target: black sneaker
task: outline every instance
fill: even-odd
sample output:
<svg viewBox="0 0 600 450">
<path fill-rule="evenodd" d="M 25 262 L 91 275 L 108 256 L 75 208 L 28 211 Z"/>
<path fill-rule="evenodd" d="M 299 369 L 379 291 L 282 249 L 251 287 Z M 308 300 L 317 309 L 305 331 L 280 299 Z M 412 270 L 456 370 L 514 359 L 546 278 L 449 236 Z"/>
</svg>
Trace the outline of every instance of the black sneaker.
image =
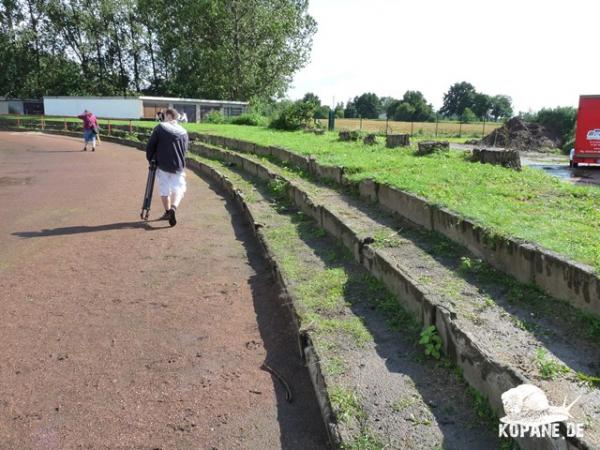
<svg viewBox="0 0 600 450">
<path fill-rule="evenodd" d="M 159 221 L 164 220 L 169 220 L 170 218 L 170 213 L 169 211 L 165 211 L 165 213 L 158 219 Z"/>
<path fill-rule="evenodd" d="M 173 227 L 177 224 L 175 210 L 173 209 L 171 209 L 168 211 L 169 215 L 169 223 L 171 227 Z"/>
</svg>

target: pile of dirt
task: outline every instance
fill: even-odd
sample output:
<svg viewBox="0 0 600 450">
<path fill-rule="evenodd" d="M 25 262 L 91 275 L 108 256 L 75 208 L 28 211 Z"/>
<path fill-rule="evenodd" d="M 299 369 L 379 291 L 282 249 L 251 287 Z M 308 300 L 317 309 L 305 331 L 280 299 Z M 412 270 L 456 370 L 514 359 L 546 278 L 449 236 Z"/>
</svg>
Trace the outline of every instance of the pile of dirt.
<svg viewBox="0 0 600 450">
<path fill-rule="evenodd" d="M 544 152 L 561 147 L 561 138 L 540 124 L 525 122 L 517 116 L 507 121 L 505 125 L 495 130 L 480 141 L 485 145 L 509 148 L 524 151 L 529 151 Z"/>
</svg>

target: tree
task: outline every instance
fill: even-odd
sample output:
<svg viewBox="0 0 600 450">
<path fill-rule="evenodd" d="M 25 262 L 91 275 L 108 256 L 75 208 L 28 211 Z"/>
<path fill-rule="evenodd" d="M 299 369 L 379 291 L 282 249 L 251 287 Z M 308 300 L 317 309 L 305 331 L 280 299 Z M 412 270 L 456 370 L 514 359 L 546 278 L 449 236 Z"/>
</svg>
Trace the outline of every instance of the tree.
<svg viewBox="0 0 600 450">
<path fill-rule="evenodd" d="M 293 103 L 286 104 L 282 109 L 277 117 L 271 122 L 270 127 L 276 129 L 292 131 L 300 129 L 311 125 L 315 115 L 315 105 L 313 103 L 300 100 Z"/>
<path fill-rule="evenodd" d="M 386 110 L 387 117 L 394 120 L 403 121 L 414 121 L 416 122 L 431 121 L 435 120 L 435 116 L 432 105 L 428 104 L 422 93 L 419 91 L 406 91 L 402 100 L 395 100 L 391 102 Z"/>
<path fill-rule="evenodd" d="M 294 73 L 308 62 L 313 36 L 316 30 L 316 23 L 308 13 L 308 0 L 188 0 L 181 2 L 172 2 L 168 0 L 161 0 L 154 3 L 154 8 L 169 11 L 168 16 L 176 18 L 164 22 L 161 32 L 178 40 L 177 44 L 169 43 L 168 48 L 174 44 L 177 51 L 162 56 L 172 60 L 174 84 L 174 91 L 185 89 L 188 95 L 216 98 L 243 100 L 255 96 L 265 97 L 282 96 L 287 89 Z M 185 35 L 194 39 L 182 39 Z"/>
<path fill-rule="evenodd" d="M 492 104 L 492 100 L 490 96 L 482 93 L 476 92 L 473 97 L 473 103 L 471 108 L 472 112 L 481 120 L 486 120 L 489 116 Z"/>
<path fill-rule="evenodd" d="M 543 108 L 537 113 L 534 121 L 542 125 L 555 134 L 560 137 L 563 142 L 570 138 L 573 133 L 577 116 L 577 109 L 572 107 L 557 107 L 555 108 Z"/>
<path fill-rule="evenodd" d="M 312 103 L 319 107 L 321 106 L 321 101 L 319 97 L 315 94 L 311 92 L 307 92 L 302 99 L 302 101 L 308 103 Z"/>
<path fill-rule="evenodd" d="M 283 96 L 296 71 L 307 63 L 316 27 L 315 21 L 308 13 L 308 0 L 184 0 L 176 2 L 168 0 L 1 0 L 0 5 L 0 93 L 28 97 L 53 93 L 62 95 L 77 94 L 120 95 L 141 92 L 164 95 L 244 100 Z"/>
<path fill-rule="evenodd" d="M 394 100 L 388 107 L 386 114 L 389 119 L 397 121 L 412 121 L 416 111 L 414 107 L 408 103 L 400 100 Z"/>
<path fill-rule="evenodd" d="M 358 116 L 358 112 L 355 104 L 352 100 L 348 100 L 346 107 L 344 110 L 344 117 L 347 118 L 357 118 Z"/>
<path fill-rule="evenodd" d="M 380 105 L 380 101 L 376 94 L 372 93 L 365 93 L 360 96 L 355 98 L 353 103 L 354 103 L 358 116 L 363 118 L 372 119 L 376 119 L 379 117 Z"/>
<path fill-rule="evenodd" d="M 492 97 L 490 103 L 490 114 L 495 121 L 501 118 L 510 118 L 513 114 L 512 100 L 511 97 L 504 95 L 497 95 Z"/>
<path fill-rule="evenodd" d="M 380 113 L 385 113 L 387 116 L 387 112 L 391 104 L 392 104 L 398 101 L 398 100 L 392 97 L 388 96 L 384 96 L 379 99 L 380 101 Z"/>
<path fill-rule="evenodd" d="M 477 115 L 476 117 L 475 113 L 468 107 L 464 109 L 462 115 L 461 113 L 460 119 L 462 123 L 469 123 L 473 122 L 477 120 Z"/>
<path fill-rule="evenodd" d="M 455 116 L 460 117 L 466 108 L 472 108 L 476 91 L 472 84 L 462 81 L 464 82 L 456 83 L 451 86 L 446 94 L 444 94 L 443 105 L 440 112 L 447 117 Z"/>
</svg>

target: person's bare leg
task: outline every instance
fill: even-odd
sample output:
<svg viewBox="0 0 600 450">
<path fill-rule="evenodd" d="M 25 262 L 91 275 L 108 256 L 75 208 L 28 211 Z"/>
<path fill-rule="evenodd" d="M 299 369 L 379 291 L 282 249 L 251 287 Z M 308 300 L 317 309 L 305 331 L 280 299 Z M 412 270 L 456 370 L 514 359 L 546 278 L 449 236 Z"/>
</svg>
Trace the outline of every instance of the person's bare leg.
<svg viewBox="0 0 600 450">
<path fill-rule="evenodd" d="M 176 209 L 181 201 L 183 197 L 184 193 L 180 191 L 176 191 L 171 193 L 171 202 L 172 208 Z"/>
<path fill-rule="evenodd" d="M 166 211 L 170 210 L 171 208 L 171 201 L 170 196 L 161 196 L 161 200 L 164 207 Z"/>
</svg>

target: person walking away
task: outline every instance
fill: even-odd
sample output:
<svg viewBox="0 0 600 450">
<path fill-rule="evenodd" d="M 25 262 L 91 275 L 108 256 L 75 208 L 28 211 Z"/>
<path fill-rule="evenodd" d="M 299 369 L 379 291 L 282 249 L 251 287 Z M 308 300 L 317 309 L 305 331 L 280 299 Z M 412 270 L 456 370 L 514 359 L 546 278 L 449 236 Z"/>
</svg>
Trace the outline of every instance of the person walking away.
<svg viewBox="0 0 600 450">
<path fill-rule="evenodd" d="M 77 117 L 83 121 L 83 131 L 84 147 L 82 151 L 87 151 L 88 142 L 92 147 L 92 151 L 95 151 L 96 145 L 96 138 L 97 132 L 99 128 L 96 116 L 91 112 L 85 109 L 83 113 Z"/>
<path fill-rule="evenodd" d="M 168 220 L 171 227 L 176 226 L 176 211 L 186 191 L 185 168 L 185 156 L 188 150 L 189 138 L 186 130 L 177 123 L 178 111 L 169 107 L 165 112 L 165 120 L 155 127 L 146 147 L 146 157 L 149 162 L 156 161 L 157 167 L 157 176 L 161 200 L 166 211 L 158 220 Z"/>
</svg>

